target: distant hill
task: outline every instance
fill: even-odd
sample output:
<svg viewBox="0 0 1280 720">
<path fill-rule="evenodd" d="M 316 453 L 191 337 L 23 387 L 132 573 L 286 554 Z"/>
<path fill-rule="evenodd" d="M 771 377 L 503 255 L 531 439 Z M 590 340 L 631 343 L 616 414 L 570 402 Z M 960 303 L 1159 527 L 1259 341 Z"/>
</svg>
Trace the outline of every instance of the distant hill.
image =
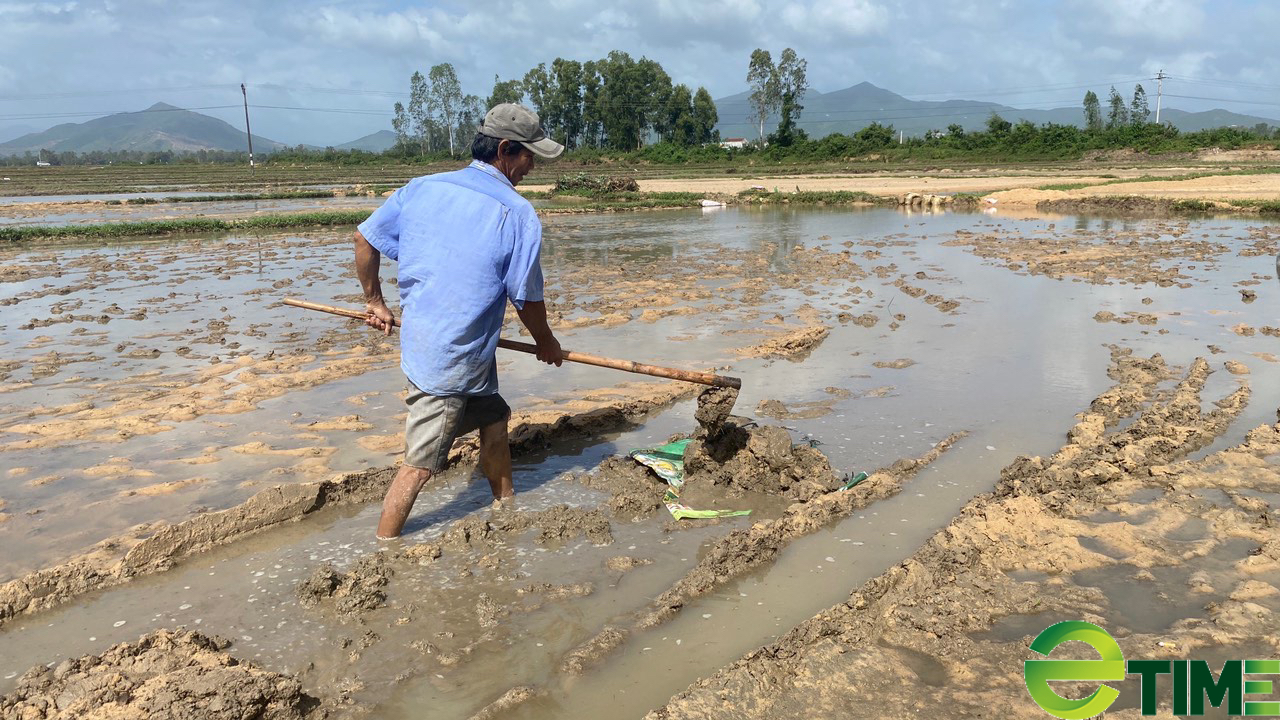
<svg viewBox="0 0 1280 720">
<path fill-rule="evenodd" d="M 387 130 L 381 130 L 350 142 L 335 146 L 339 150 L 360 150 L 370 152 L 382 152 L 391 148 L 395 145 L 397 137 L 394 132 Z"/>
<path fill-rule="evenodd" d="M 80 152 L 117 150 L 186 152 L 201 150 L 243 150 L 247 147 L 245 133 L 222 120 L 162 103 L 157 103 L 144 111 L 111 115 L 79 123 L 61 124 L 42 132 L 28 134 L 0 144 L 0 154 L 19 154 L 47 149 L 56 152 L 69 151 Z M 255 135 L 253 141 L 255 153 L 267 153 L 285 146 L 281 143 Z"/>
<path fill-rule="evenodd" d="M 988 118 L 993 111 L 1015 124 L 1023 118 L 1037 124 L 1049 123 L 1084 125 L 1082 106 L 1037 110 L 1025 110 L 988 102 L 964 100 L 930 101 L 914 101 L 866 82 L 845 89 L 824 94 L 811 89 L 805 96 L 799 126 L 815 139 L 834 133 L 852 133 L 874 122 L 892 126 L 910 136 L 920 136 L 929 130 L 944 130 L 949 124 L 959 124 L 969 131 L 984 129 Z M 1231 125 L 1252 127 L 1260 123 L 1276 126 L 1280 121 L 1218 110 L 1191 113 L 1166 107 L 1161 112 L 1161 121 L 1171 123 L 1181 131 L 1188 132 Z M 733 137 L 758 138 L 758 128 L 745 119 L 750 116 L 749 93 L 744 92 L 716 100 L 717 110 L 723 121 L 717 125 L 722 138 Z M 776 118 L 766 123 L 765 134 L 771 132 L 776 125 Z"/>
</svg>

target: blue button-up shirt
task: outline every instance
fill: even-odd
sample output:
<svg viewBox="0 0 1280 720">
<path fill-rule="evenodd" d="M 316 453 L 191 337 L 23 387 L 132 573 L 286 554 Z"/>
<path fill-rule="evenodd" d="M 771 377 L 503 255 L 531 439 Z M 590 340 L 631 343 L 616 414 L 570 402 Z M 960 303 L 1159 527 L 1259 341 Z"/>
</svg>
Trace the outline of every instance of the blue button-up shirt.
<svg viewBox="0 0 1280 720">
<path fill-rule="evenodd" d="M 465 169 L 416 178 L 395 192 L 357 229 L 378 251 L 397 262 L 401 306 L 401 366 L 408 379 L 422 391 L 434 395 L 486 395 L 498 392 L 495 353 L 508 299 L 519 309 L 527 301 L 543 301 L 543 277 L 540 264 L 541 224 L 531 204 L 517 193 L 503 173 L 487 163 L 474 161 Z"/>
</svg>

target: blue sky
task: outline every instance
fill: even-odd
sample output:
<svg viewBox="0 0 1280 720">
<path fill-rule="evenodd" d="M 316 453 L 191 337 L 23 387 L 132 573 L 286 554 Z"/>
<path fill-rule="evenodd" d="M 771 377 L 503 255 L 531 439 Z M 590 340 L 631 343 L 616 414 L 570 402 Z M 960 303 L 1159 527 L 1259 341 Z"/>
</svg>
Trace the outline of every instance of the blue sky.
<svg viewBox="0 0 1280 720">
<path fill-rule="evenodd" d="M 1280 2 L 1173 0 L 948 0 L 937 3 L 906 3 L 883 0 L 736 0 L 609 2 L 594 0 L 386 2 L 373 1 L 77 0 L 46 2 L 0 0 L 0 142 L 18 130 L 86 120 L 90 114 L 142 109 L 158 101 L 195 108 L 242 126 L 238 83 L 248 83 L 251 104 L 269 106 L 253 110 L 254 133 L 287 143 L 338 144 L 389 126 L 391 106 L 407 90 L 409 74 L 440 62 L 453 62 L 467 92 L 486 97 L 496 73 L 506 79 L 553 58 L 596 59 L 614 48 L 659 60 L 677 82 L 707 87 L 716 98 L 744 90 L 747 59 L 754 48 L 793 48 L 809 62 L 810 85 L 823 93 L 867 81 L 917 100 L 974 99 L 1035 108 L 1078 105 L 1087 87 L 1104 97 L 1112 82 L 1127 96 L 1134 82 L 1166 71 L 1166 106 L 1190 110 L 1219 108 L 1280 119 L 1280 55 L 1274 51 Z M 1153 96 L 1154 81 L 1143 82 Z"/>
</svg>

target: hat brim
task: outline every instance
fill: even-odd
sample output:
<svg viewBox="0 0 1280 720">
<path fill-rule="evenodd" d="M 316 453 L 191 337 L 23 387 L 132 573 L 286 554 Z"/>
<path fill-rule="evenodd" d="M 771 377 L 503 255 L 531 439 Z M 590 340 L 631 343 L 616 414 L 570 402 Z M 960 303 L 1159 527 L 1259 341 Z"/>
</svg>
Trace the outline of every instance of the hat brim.
<svg viewBox="0 0 1280 720">
<path fill-rule="evenodd" d="M 536 155 L 542 158 L 549 159 L 553 159 L 561 155 L 565 148 L 563 145 L 549 138 L 544 138 L 535 142 L 521 142 L 521 144 L 527 147 Z"/>
</svg>

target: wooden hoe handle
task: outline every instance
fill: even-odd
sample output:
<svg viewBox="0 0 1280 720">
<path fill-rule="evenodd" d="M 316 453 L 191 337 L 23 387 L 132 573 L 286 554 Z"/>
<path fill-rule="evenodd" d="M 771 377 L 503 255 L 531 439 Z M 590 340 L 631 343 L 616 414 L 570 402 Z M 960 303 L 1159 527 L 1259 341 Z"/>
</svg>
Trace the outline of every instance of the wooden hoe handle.
<svg viewBox="0 0 1280 720">
<path fill-rule="evenodd" d="M 639 363 L 632 361 L 605 357 L 574 351 L 562 350 L 562 360 L 620 370 L 628 372 L 691 382 L 705 385 L 741 389 L 741 382 L 740 378 L 718 375 L 711 373 L 678 369 Z M 285 298 L 282 303 L 292 306 L 362 320 L 369 316 L 364 311 L 327 305 L 291 298 Z M 502 348 L 536 355 L 537 348 L 535 344 L 505 339 L 498 339 L 498 346 Z"/>
</svg>

